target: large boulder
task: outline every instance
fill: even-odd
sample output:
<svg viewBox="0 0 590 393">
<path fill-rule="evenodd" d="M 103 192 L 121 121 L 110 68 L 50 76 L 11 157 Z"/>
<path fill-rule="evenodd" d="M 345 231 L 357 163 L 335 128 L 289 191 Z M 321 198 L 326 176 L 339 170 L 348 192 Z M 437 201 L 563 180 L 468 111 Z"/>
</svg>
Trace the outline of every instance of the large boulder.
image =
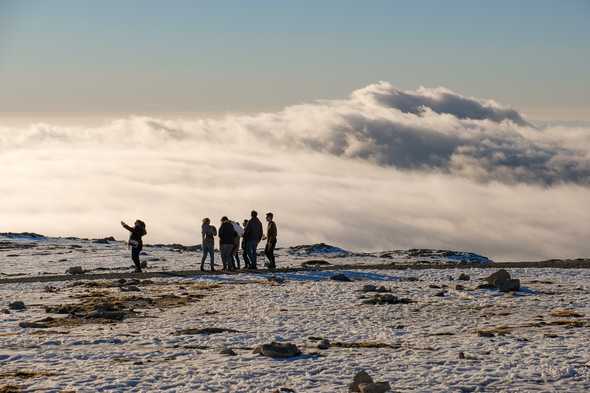
<svg viewBox="0 0 590 393">
<path fill-rule="evenodd" d="M 253 353 L 259 354 L 263 356 L 274 358 L 287 358 L 301 355 L 301 352 L 297 346 L 291 343 L 281 343 L 273 342 L 269 344 L 264 344 L 259 346 L 254 349 Z"/>
<path fill-rule="evenodd" d="M 504 269 L 500 269 L 484 279 L 487 283 L 487 287 L 495 288 L 502 292 L 517 291 L 520 289 L 520 281 L 517 279 L 512 279 L 509 273 Z"/>
</svg>

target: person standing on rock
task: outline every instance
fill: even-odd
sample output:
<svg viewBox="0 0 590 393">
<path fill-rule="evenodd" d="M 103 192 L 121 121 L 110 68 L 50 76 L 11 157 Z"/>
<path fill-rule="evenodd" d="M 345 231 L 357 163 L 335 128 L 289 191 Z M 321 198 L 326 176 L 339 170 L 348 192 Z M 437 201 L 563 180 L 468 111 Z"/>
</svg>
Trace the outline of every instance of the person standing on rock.
<svg viewBox="0 0 590 393">
<path fill-rule="evenodd" d="M 204 264 L 208 254 L 210 258 L 210 263 L 211 271 L 214 271 L 214 251 L 215 245 L 214 238 L 217 234 L 217 230 L 214 225 L 210 225 L 210 218 L 204 218 L 202 224 L 202 252 L 203 252 L 200 269 L 202 271 L 204 271 Z"/>
<path fill-rule="evenodd" d="M 267 230 L 267 235 L 264 237 L 267 241 L 265 248 L 265 254 L 269 261 L 268 268 L 273 270 L 276 268 L 274 251 L 276 247 L 277 241 L 277 228 L 276 223 L 273 221 L 274 215 L 270 212 L 266 214 L 266 219 L 268 223 Z"/>
<path fill-rule="evenodd" d="M 133 262 L 135 266 L 135 272 L 140 273 L 142 272 L 140 260 L 140 254 L 143 246 L 142 237 L 147 234 L 146 228 L 146 224 L 140 220 L 136 220 L 133 227 L 128 226 L 125 222 L 121 221 L 121 225 L 130 232 L 128 244 L 131 249 L 131 257 Z"/>
<path fill-rule="evenodd" d="M 242 251 L 242 255 L 244 262 L 244 267 L 245 269 L 249 269 L 251 264 L 250 263 L 246 247 L 246 243 L 244 233 L 242 235 L 241 243 Z M 242 224 L 242 228 L 246 228 L 248 224 L 248 220 L 246 219 L 245 219 Z"/>
<path fill-rule="evenodd" d="M 257 269 L 257 254 L 256 256 L 257 247 L 263 236 L 263 229 L 262 224 L 257 217 L 257 213 L 254 209 L 251 213 L 251 218 L 248 223 L 244 231 L 244 237 L 246 248 L 247 253 L 250 265 L 250 269 Z"/>
<path fill-rule="evenodd" d="M 219 229 L 220 252 L 223 264 L 223 270 L 229 271 L 234 269 L 233 258 L 234 242 L 237 234 L 232 224 L 227 217 L 223 216 L 221 220 L 221 225 Z"/>
</svg>

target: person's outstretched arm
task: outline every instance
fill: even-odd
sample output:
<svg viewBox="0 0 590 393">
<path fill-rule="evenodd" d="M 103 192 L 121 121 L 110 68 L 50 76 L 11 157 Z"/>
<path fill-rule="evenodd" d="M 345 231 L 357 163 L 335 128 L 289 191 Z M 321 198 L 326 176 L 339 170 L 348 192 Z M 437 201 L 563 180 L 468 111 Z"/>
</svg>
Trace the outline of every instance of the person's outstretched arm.
<svg viewBox="0 0 590 393">
<path fill-rule="evenodd" d="M 133 232 L 134 228 L 131 227 L 126 224 L 125 222 L 121 221 L 121 225 L 126 229 L 131 232 Z"/>
</svg>

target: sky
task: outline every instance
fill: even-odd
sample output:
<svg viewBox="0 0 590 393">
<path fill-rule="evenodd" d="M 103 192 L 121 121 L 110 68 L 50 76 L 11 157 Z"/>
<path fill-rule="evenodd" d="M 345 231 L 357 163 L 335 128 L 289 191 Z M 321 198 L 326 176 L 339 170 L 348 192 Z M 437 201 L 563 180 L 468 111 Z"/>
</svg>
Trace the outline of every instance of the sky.
<svg viewBox="0 0 590 393">
<path fill-rule="evenodd" d="M 148 225 L 147 243 L 199 243 L 201 218 L 210 217 L 215 224 L 222 215 L 241 222 L 253 210 L 274 212 L 279 229 L 279 246 L 327 242 L 356 252 L 416 248 L 452 249 L 475 252 L 499 261 L 590 257 L 590 233 L 590 44 L 590 1 L 370 1 L 122 1 L 0 1 L 0 232 L 36 232 L 51 236 L 127 237 L 119 222 L 143 219 Z"/>
<path fill-rule="evenodd" d="M 133 114 L 153 115 L 242 113 L 279 110 L 285 106 L 322 99 L 343 97 L 355 89 L 384 79 L 402 88 L 447 86 L 466 95 L 499 100 L 538 120 L 590 120 L 590 23 L 590 0 L 549 1 L 539 0 L 477 2 L 469 1 L 370 1 L 245 1 L 69 1 L 0 0 L 0 110 L 4 118 L 99 117 Z"/>
</svg>

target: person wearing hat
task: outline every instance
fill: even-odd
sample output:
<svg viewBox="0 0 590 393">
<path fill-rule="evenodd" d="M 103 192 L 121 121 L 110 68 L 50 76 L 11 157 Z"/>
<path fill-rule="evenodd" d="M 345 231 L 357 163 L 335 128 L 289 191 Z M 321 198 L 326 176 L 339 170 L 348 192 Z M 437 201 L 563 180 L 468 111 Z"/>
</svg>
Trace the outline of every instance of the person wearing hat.
<svg viewBox="0 0 590 393">
<path fill-rule="evenodd" d="M 267 226 L 267 235 L 264 237 L 267 241 L 265 248 L 265 254 L 269 261 L 268 266 L 269 269 L 276 269 L 275 257 L 274 252 L 276 247 L 277 241 L 277 228 L 276 224 L 273 219 L 274 217 L 273 213 L 270 212 L 266 214 Z"/>
</svg>

